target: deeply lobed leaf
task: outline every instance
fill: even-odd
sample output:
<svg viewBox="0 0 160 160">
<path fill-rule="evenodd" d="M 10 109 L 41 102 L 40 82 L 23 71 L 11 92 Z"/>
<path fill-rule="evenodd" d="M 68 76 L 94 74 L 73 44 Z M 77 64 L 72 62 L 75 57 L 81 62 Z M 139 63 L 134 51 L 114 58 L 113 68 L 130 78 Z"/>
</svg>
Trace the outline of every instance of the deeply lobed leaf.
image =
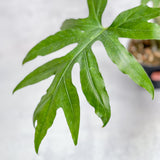
<svg viewBox="0 0 160 160">
<path fill-rule="evenodd" d="M 79 129 L 79 122 L 80 116 L 79 101 L 76 89 L 72 83 L 71 78 L 71 70 L 73 66 L 68 59 L 65 66 L 60 64 L 61 68 L 56 74 L 54 79 L 45 96 L 43 96 L 41 100 L 34 113 L 33 119 L 35 124 L 36 120 L 38 122 L 37 123 L 35 135 L 35 147 L 37 154 L 38 152 L 39 146 L 42 140 L 46 134 L 48 129 L 49 128 L 50 128 L 55 118 L 57 109 L 61 107 L 63 110 L 69 127 L 75 144 L 77 144 L 78 133 Z M 67 71 L 66 73 L 66 66 L 68 70 Z"/>
<path fill-rule="evenodd" d="M 59 108 L 63 109 L 74 143 L 77 145 L 79 129 L 80 113 L 79 98 L 75 87 L 72 82 L 71 73 L 73 67 L 75 63 L 79 63 L 80 67 L 80 77 L 82 89 L 85 96 L 90 105 L 94 107 L 96 114 L 101 118 L 104 127 L 110 119 L 110 107 L 108 94 L 105 88 L 105 84 L 101 75 L 94 55 L 91 48 L 93 43 L 98 40 L 102 42 L 109 56 L 122 72 L 126 74 L 139 85 L 147 90 L 154 97 L 154 88 L 149 78 L 141 66 L 119 41 L 118 38 L 123 37 L 138 39 L 148 39 L 146 38 L 155 39 L 159 39 L 159 33 L 160 31 L 159 26 L 146 21 L 160 15 L 160 9 L 153 9 L 146 6 L 139 6 L 121 13 L 114 21 L 111 26 L 107 28 L 103 28 L 101 24 L 101 17 L 107 3 L 107 0 L 88 0 L 89 12 L 89 17 L 82 19 L 70 19 L 64 22 L 61 28 L 61 31 L 47 38 L 36 45 L 27 55 L 24 60 L 24 63 L 34 59 L 38 56 L 44 56 L 73 43 L 78 43 L 74 49 L 63 57 L 55 59 L 39 67 L 23 79 L 17 86 L 14 91 L 29 85 L 31 85 L 43 80 L 53 75 L 55 75 L 52 83 L 45 94 L 41 99 L 34 113 L 33 119 L 34 125 L 36 121 L 38 123 L 35 127 L 35 147 L 37 154 L 41 142 L 48 130 L 52 125 L 56 116 L 56 112 Z"/>
</svg>

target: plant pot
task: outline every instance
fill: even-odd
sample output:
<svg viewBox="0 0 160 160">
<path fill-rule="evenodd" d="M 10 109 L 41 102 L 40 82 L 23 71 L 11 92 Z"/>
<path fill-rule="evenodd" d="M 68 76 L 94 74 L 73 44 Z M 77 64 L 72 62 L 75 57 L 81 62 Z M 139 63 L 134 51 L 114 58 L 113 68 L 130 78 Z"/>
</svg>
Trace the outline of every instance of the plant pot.
<svg viewBox="0 0 160 160">
<path fill-rule="evenodd" d="M 159 46 L 157 41 L 153 40 L 131 40 L 129 43 L 128 49 L 130 53 L 132 53 L 137 60 L 142 66 L 150 78 L 154 86 L 154 88 L 160 88 L 160 50 L 158 46 Z"/>
<path fill-rule="evenodd" d="M 142 64 L 143 67 L 146 72 L 150 78 L 154 86 L 154 88 L 160 88 L 160 66 L 147 66 Z"/>
</svg>

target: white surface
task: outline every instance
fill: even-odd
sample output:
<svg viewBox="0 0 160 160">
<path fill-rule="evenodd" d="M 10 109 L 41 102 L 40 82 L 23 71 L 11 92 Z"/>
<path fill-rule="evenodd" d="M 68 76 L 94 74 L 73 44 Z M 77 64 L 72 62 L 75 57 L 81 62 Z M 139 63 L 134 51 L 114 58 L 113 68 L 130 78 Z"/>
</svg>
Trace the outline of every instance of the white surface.
<svg viewBox="0 0 160 160">
<path fill-rule="evenodd" d="M 64 19 L 72 17 L 73 18 L 86 17 L 88 13 L 87 9 L 86 0 L 60 0 L 56 1 L 52 0 L 0 0 L 0 76 L 1 74 L 0 83 L 1 104 L 0 111 L 0 159 L 5 160 L 49 160 L 53 159 L 58 160 L 102 160 L 106 159 L 111 160 L 159 160 L 160 154 L 160 91 L 156 90 L 155 95 L 155 99 L 152 101 L 148 93 L 135 84 L 125 75 L 119 72 L 117 68 L 109 59 L 102 45 L 98 41 L 93 48 L 98 60 L 100 69 L 105 81 L 106 87 L 109 93 L 112 113 L 111 120 L 105 128 L 101 128 L 102 124 L 86 101 L 81 91 L 79 80 L 78 66 L 75 66 L 73 73 L 74 82 L 78 89 L 81 105 L 81 120 L 78 146 L 74 147 L 62 110 L 58 110 L 56 119 L 53 126 L 49 131 L 40 148 L 38 157 L 34 151 L 34 129 L 32 125 L 32 115 L 35 108 L 41 97 L 51 82 L 51 78 L 38 84 L 31 86 L 19 91 L 13 95 L 11 93 L 16 84 L 28 73 L 41 64 L 55 57 L 60 56 L 68 52 L 73 46 L 67 47 L 46 57 L 38 58 L 32 62 L 28 63 L 22 67 L 21 63 L 28 50 L 41 40 L 57 31 Z M 103 25 L 108 26 L 119 12 L 125 9 L 138 5 L 139 0 L 125 0 L 121 1 L 117 0 L 110 0 L 103 17 Z M 121 40 L 126 45 L 128 40 Z"/>
</svg>

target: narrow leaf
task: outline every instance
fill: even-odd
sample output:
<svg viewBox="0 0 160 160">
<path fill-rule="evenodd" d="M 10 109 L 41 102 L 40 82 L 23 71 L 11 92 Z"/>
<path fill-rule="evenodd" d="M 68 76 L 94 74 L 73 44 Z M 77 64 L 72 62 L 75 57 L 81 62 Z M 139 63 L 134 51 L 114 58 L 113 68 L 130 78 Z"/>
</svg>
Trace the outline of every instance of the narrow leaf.
<svg viewBox="0 0 160 160">
<path fill-rule="evenodd" d="M 46 64 L 43 65 L 39 67 L 33 71 L 22 80 L 16 87 L 13 92 L 13 93 L 18 90 L 22 88 L 39 82 L 43 80 L 48 78 L 53 75 L 58 71 L 60 71 L 61 67 L 62 69 L 66 63 L 67 59 L 66 57 L 61 57 L 63 58 L 58 58 L 46 63 Z"/>
<path fill-rule="evenodd" d="M 79 129 L 80 117 L 80 111 L 79 100 L 78 95 L 76 89 L 72 83 L 71 80 L 71 73 L 67 74 L 66 75 L 63 79 L 63 85 L 61 87 L 63 88 L 60 91 L 61 93 L 59 97 L 60 98 L 59 100 L 61 104 L 59 105 L 62 106 L 70 131 L 72 135 L 72 139 L 73 139 L 75 145 L 77 145 Z"/>
<path fill-rule="evenodd" d="M 83 92 L 85 95 L 87 100 L 95 109 L 95 113 L 102 119 L 104 126 L 106 125 L 109 120 L 110 116 L 110 109 L 109 98 L 107 92 L 106 93 L 104 82 L 102 77 L 99 71 L 97 63 L 94 55 L 91 50 L 92 49 L 88 49 L 90 50 L 84 51 L 82 58 L 81 56 L 80 67 L 81 68 L 80 75 L 82 88 Z"/>
<path fill-rule="evenodd" d="M 24 58 L 23 63 L 23 64 L 29 61 L 34 59 L 38 56 L 44 56 L 56 51 L 70 44 L 72 44 L 78 42 L 80 38 L 81 34 L 82 33 L 78 30 L 70 29 L 71 30 L 66 30 L 57 32 L 55 35 L 50 36 L 47 38 L 43 40 L 30 50 L 26 57 Z"/>
<path fill-rule="evenodd" d="M 117 28 L 113 29 L 118 35 L 120 37 L 130 38 L 135 39 L 160 39 L 160 26 L 156 24 L 147 22 L 139 22 L 141 23 L 133 22 L 129 22 L 131 23 L 126 23 Z"/>
<path fill-rule="evenodd" d="M 151 94 L 152 98 L 154 97 L 154 88 L 151 81 L 148 77 L 146 73 L 143 69 L 142 67 L 135 59 L 124 47 L 119 41 L 118 38 L 115 33 L 114 33 L 110 31 L 106 31 L 102 33 L 101 40 L 108 54 L 108 55 L 111 59 L 118 67 L 122 72 L 126 74 L 136 83 L 140 86 L 144 88 Z"/>
<path fill-rule="evenodd" d="M 90 17 L 97 20 L 97 22 L 100 22 L 101 24 L 101 18 L 105 8 L 107 4 L 107 0 L 97 0 L 99 1 L 95 0 L 87 0 L 89 8 L 89 17 Z"/>
<path fill-rule="evenodd" d="M 35 137 L 34 141 L 35 145 L 35 149 L 36 153 L 38 153 L 39 147 L 42 140 L 46 134 L 48 129 L 49 128 L 50 128 L 54 120 L 56 115 L 56 111 L 58 107 L 57 108 L 56 101 L 56 97 L 54 97 L 54 101 L 51 100 L 53 100 L 51 94 L 49 97 L 48 94 L 44 95 L 46 96 L 43 96 L 34 113 L 33 120 L 34 118 L 34 123 L 37 122 L 37 125 L 35 129 Z"/>
<path fill-rule="evenodd" d="M 126 23 L 130 23 L 133 22 L 138 23 L 146 21 L 156 17 L 160 15 L 160 8 L 150 8 L 146 6 L 141 6 L 143 5 L 136 7 L 123 12 L 118 15 L 116 19 L 115 19 L 110 27 L 117 28 Z"/>
</svg>

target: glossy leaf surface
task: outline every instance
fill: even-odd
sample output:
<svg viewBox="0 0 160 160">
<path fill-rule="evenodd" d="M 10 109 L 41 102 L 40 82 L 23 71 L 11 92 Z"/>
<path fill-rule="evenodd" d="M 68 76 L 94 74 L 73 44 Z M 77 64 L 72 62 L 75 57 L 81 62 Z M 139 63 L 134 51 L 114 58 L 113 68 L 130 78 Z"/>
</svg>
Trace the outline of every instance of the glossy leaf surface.
<svg viewBox="0 0 160 160">
<path fill-rule="evenodd" d="M 124 37 L 136 39 L 160 39 L 160 28 L 158 24 L 152 23 L 147 22 L 147 20 L 157 17 L 160 13 L 160 10 L 157 8 L 150 8 L 146 6 L 140 6 L 123 12 L 114 20 L 114 21 L 110 27 L 110 29 L 117 33 L 119 37 Z"/>
<path fill-rule="evenodd" d="M 70 19 L 65 21 L 61 27 L 61 31 L 47 38 L 39 43 L 28 53 L 23 62 L 25 63 L 39 56 L 44 56 L 73 43 L 77 43 L 77 45 L 74 49 L 64 56 L 53 60 L 39 67 L 23 79 L 17 86 L 14 91 L 41 81 L 54 75 L 53 81 L 45 94 L 41 99 L 34 113 L 33 120 L 35 128 L 35 147 L 37 154 L 41 142 L 48 130 L 52 125 L 56 116 L 56 112 L 59 108 L 63 109 L 66 119 L 68 125 L 75 145 L 77 144 L 78 138 L 80 119 L 80 108 L 78 95 L 75 87 L 72 82 L 71 72 L 75 63 L 79 63 L 80 67 L 80 80 L 83 92 L 90 105 L 94 107 L 96 115 L 101 118 L 104 127 L 110 119 L 110 108 L 109 99 L 102 76 L 99 70 L 97 62 L 91 47 L 96 40 L 101 41 L 106 49 L 107 53 L 111 59 L 123 73 L 127 74 L 131 79 L 144 88 L 154 97 L 154 88 L 149 78 L 141 66 L 119 41 L 118 38 L 121 37 L 133 38 L 138 39 L 155 38 L 159 39 L 160 37 L 158 34 L 160 29 L 158 25 L 152 24 L 146 21 L 160 15 L 160 9 L 154 9 L 144 6 L 140 6 L 121 13 L 108 28 L 103 28 L 101 24 L 101 18 L 108 0 L 88 0 L 89 16 L 83 19 Z M 148 31 L 148 35 L 143 31 Z M 135 24 L 134 26 L 130 24 Z M 36 121 L 37 125 L 35 126 Z"/>
</svg>

